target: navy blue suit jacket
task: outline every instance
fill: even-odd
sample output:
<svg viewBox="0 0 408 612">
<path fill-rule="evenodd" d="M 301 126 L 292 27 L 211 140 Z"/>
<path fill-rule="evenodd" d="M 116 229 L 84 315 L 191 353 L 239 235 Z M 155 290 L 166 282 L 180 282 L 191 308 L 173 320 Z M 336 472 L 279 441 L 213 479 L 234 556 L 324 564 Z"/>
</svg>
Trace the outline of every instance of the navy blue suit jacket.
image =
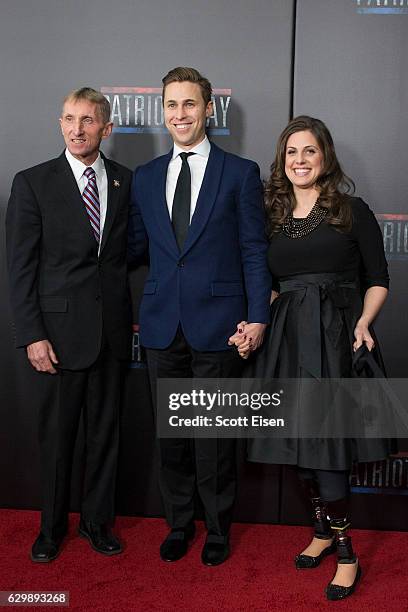
<svg viewBox="0 0 408 612">
<path fill-rule="evenodd" d="M 140 325 L 141 343 L 148 348 L 163 349 L 170 345 L 180 324 L 186 339 L 193 349 L 201 351 L 227 350 L 229 336 L 236 332 L 236 324 L 242 320 L 253 322 L 268 323 L 271 282 L 266 260 L 267 242 L 265 235 L 262 185 L 257 164 L 226 152 L 212 143 L 209 157 L 201 188 L 184 247 L 180 253 L 176 242 L 166 201 L 166 186 L 167 168 L 172 156 L 172 151 L 136 169 L 133 175 L 129 230 L 129 252 L 131 261 L 137 259 L 149 245 L 150 269 L 145 285 L 140 312 Z"/>
</svg>

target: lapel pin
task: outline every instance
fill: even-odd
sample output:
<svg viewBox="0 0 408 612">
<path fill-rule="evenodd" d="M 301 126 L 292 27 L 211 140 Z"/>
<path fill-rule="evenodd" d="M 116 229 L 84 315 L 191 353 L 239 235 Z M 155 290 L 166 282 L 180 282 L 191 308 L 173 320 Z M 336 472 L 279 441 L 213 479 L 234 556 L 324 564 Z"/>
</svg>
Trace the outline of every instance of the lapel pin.
<svg viewBox="0 0 408 612">
<path fill-rule="evenodd" d="M 114 182 L 114 187 L 116 188 L 120 187 L 120 181 L 115 179 Z"/>
</svg>

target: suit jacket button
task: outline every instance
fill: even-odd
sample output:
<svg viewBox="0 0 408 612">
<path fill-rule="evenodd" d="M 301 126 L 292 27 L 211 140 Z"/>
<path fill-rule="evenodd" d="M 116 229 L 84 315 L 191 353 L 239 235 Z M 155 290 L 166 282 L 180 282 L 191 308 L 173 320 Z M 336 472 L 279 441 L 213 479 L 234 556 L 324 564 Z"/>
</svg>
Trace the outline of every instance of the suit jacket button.
<svg viewBox="0 0 408 612">
<path fill-rule="evenodd" d="M 178 267 L 182 267 L 181 268 L 185 266 L 183 265 L 185 265 L 183 261 L 181 261 L 177 263 Z"/>
<path fill-rule="evenodd" d="M 99 301 L 101 296 L 99 295 L 97 295 L 95 299 L 97 300 L 95 301 Z"/>
</svg>

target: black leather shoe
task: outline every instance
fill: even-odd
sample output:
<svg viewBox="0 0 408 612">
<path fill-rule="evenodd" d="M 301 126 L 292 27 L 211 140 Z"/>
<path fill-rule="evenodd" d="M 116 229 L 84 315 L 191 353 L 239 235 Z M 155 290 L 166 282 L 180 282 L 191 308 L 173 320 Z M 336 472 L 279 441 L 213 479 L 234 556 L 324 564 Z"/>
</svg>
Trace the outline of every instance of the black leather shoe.
<svg viewBox="0 0 408 612">
<path fill-rule="evenodd" d="M 160 556 L 163 561 L 172 562 L 181 559 L 187 552 L 189 542 L 194 538 L 195 532 L 195 525 L 193 524 L 184 528 L 171 529 L 171 531 L 163 542 L 160 547 Z"/>
<path fill-rule="evenodd" d="M 81 519 L 78 531 L 80 536 L 88 539 L 92 548 L 97 552 L 107 555 L 114 555 L 122 552 L 122 547 L 118 539 L 114 536 L 109 528 L 105 525 L 99 525 L 86 522 Z"/>
<path fill-rule="evenodd" d="M 46 563 L 56 559 L 60 552 L 60 545 L 63 538 L 57 540 L 53 540 L 45 536 L 40 532 L 32 547 L 31 554 L 31 561 L 38 563 Z"/>
<path fill-rule="evenodd" d="M 203 563 L 208 566 L 214 566 L 219 565 L 226 561 L 230 553 L 228 536 L 222 536 L 209 534 L 206 539 L 202 552 L 201 558 Z"/>
<path fill-rule="evenodd" d="M 327 546 L 319 555 L 315 557 L 307 555 L 301 554 L 295 557 L 295 565 L 297 569 L 312 569 L 318 567 L 322 560 L 327 556 L 331 554 L 336 552 L 337 548 L 335 539 L 328 548 Z"/>
<path fill-rule="evenodd" d="M 344 599 L 349 596 L 353 593 L 358 582 L 361 576 L 361 568 L 358 564 L 356 575 L 352 585 L 345 587 L 331 583 L 330 582 L 326 588 L 327 599 L 331 601 L 335 601 Z"/>
</svg>

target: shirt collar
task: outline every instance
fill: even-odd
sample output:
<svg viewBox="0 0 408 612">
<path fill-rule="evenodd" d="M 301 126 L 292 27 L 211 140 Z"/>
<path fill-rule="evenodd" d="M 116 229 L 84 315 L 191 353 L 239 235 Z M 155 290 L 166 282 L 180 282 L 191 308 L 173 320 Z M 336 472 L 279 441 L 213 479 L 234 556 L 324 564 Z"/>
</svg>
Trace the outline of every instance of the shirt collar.
<svg viewBox="0 0 408 612">
<path fill-rule="evenodd" d="M 81 179 L 86 168 L 89 167 L 93 168 L 96 174 L 97 179 L 101 178 L 104 167 L 103 160 L 99 152 L 98 156 L 91 166 L 88 166 L 73 156 L 67 148 L 65 153 L 68 163 L 69 163 L 75 178 L 77 182 Z"/>
<path fill-rule="evenodd" d="M 208 159 L 210 153 L 211 143 L 206 135 L 203 140 L 197 145 L 188 151 L 194 153 Z M 186 151 L 178 146 L 176 143 L 174 143 L 172 159 L 174 159 L 181 153 Z"/>
</svg>

